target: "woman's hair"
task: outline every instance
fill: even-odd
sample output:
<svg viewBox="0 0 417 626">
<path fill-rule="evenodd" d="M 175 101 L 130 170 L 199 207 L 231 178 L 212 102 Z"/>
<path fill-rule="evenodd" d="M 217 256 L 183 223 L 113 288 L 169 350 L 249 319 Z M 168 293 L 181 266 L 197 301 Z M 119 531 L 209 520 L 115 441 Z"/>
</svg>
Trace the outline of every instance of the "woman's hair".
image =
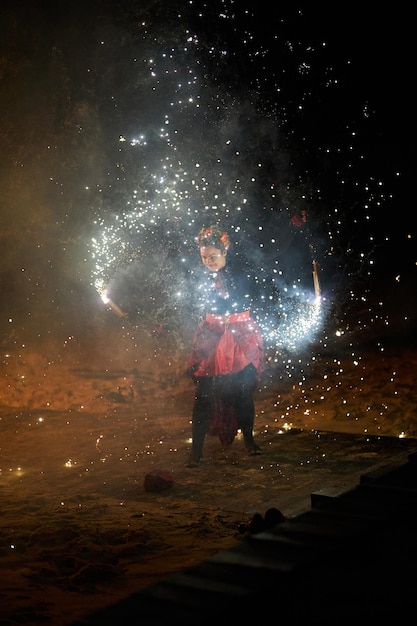
<svg viewBox="0 0 417 626">
<path fill-rule="evenodd" d="M 219 249 L 224 250 L 228 250 L 230 245 L 229 238 L 227 233 L 222 231 L 217 225 L 212 225 L 208 227 L 203 227 L 199 232 L 196 238 L 196 241 L 199 247 L 203 247 L 211 245 Z"/>
</svg>

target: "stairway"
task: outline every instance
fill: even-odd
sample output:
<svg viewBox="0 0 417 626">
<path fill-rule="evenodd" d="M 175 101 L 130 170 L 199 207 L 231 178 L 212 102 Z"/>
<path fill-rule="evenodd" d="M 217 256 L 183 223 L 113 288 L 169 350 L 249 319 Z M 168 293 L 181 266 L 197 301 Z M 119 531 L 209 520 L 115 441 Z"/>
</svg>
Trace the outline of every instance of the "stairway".
<svg viewBox="0 0 417 626">
<path fill-rule="evenodd" d="M 344 493 L 318 492 L 311 494 L 311 509 L 291 519 L 286 519 L 269 530 L 250 535 L 233 548 L 218 553 L 208 560 L 184 571 L 170 576 L 154 585 L 78 622 L 78 626 L 119 624 L 203 626 L 212 626 L 219 622 L 231 624 L 253 624 L 269 621 L 279 624 L 345 624 L 365 620 L 407 620 L 416 607 L 414 570 L 417 554 L 417 450 L 397 457 L 389 464 L 361 476 L 358 486 Z"/>
</svg>

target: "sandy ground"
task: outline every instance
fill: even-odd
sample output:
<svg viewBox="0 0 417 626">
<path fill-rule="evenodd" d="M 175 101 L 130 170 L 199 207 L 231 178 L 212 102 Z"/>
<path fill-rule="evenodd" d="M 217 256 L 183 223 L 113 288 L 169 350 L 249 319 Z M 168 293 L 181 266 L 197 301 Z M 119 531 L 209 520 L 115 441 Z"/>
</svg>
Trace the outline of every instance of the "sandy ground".
<svg viewBox="0 0 417 626">
<path fill-rule="evenodd" d="M 287 518 L 308 509 L 310 493 L 325 488 L 342 491 L 356 484 L 361 472 L 416 444 L 417 430 L 415 378 L 417 351 L 410 345 L 387 341 L 381 350 L 381 342 L 366 343 L 360 338 L 337 345 L 315 348 L 313 357 L 293 365 L 269 364 L 255 398 L 257 411 L 255 433 L 263 453 L 255 457 L 246 457 L 240 436 L 225 450 L 216 438 L 207 438 L 201 467 L 191 470 L 184 467 L 190 443 L 190 416 L 193 398 L 193 383 L 183 375 L 183 356 L 170 353 L 169 338 L 151 335 L 144 336 L 113 322 L 86 337 L 47 344 L 33 344 L 3 351 L 0 388 L 0 492 L 2 512 L 0 560 L 1 578 L 0 589 L 1 611 L 0 624 L 69 624 L 85 615 L 245 539 L 252 516 L 276 506 Z M 164 491 L 145 491 L 145 476 L 154 471 L 170 473 L 175 483 Z"/>
</svg>

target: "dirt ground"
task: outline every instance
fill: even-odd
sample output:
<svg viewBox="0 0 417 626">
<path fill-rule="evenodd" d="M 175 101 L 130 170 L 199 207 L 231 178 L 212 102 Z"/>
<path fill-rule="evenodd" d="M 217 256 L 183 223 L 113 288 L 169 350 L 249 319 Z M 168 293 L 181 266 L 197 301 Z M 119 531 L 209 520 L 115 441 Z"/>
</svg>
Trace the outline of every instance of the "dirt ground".
<svg viewBox="0 0 417 626">
<path fill-rule="evenodd" d="M 387 346 L 382 352 L 376 343 L 352 349 L 351 345 L 314 350 L 314 357 L 295 367 L 281 364 L 268 366 L 255 398 L 256 406 L 255 437 L 261 448 L 260 456 L 247 457 L 239 434 L 230 448 L 222 448 L 216 437 L 207 438 L 202 465 L 192 470 L 184 466 L 190 444 L 193 386 L 182 373 L 181 356 L 167 357 L 166 339 L 140 335 L 119 325 L 112 325 L 89 337 L 45 345 L 33 345 L 3 352 L 0 391 L 0 491 L 2 511 L 0 561 L 1 624 L 67 624 L 182 569 L 245 540 L 252 517 L 274 506 L 287 518 L 309 509 L 311 493 L 324 489 L 341 492 L 357 484 L 361 474 L 403 452 L 417 448 L 416 394 L 413 379 L 417 361 L 417 352 L 410 346 Z M 154 471 L 169 473 L 174 483 L 162 491 L 146 491 L 144 478 Z"/>
</svg>

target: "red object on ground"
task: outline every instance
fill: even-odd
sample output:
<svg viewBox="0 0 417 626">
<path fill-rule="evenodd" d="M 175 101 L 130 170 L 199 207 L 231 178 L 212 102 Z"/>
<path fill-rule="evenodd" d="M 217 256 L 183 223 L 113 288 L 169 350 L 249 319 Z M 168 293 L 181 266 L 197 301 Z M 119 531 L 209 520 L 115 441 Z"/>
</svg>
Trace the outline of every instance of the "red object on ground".
<svg viewBox="0 0 417 626">
<path fill-rule="evenodd" d="M 150 492 L 157 492 L 164 491 L 171 488 L 175 482 L 173 475 L 166 471 L 162 470 L 155 470 L 145 475 L 144 482 L 144 487 L 145 491 Z"/>
</svg>

